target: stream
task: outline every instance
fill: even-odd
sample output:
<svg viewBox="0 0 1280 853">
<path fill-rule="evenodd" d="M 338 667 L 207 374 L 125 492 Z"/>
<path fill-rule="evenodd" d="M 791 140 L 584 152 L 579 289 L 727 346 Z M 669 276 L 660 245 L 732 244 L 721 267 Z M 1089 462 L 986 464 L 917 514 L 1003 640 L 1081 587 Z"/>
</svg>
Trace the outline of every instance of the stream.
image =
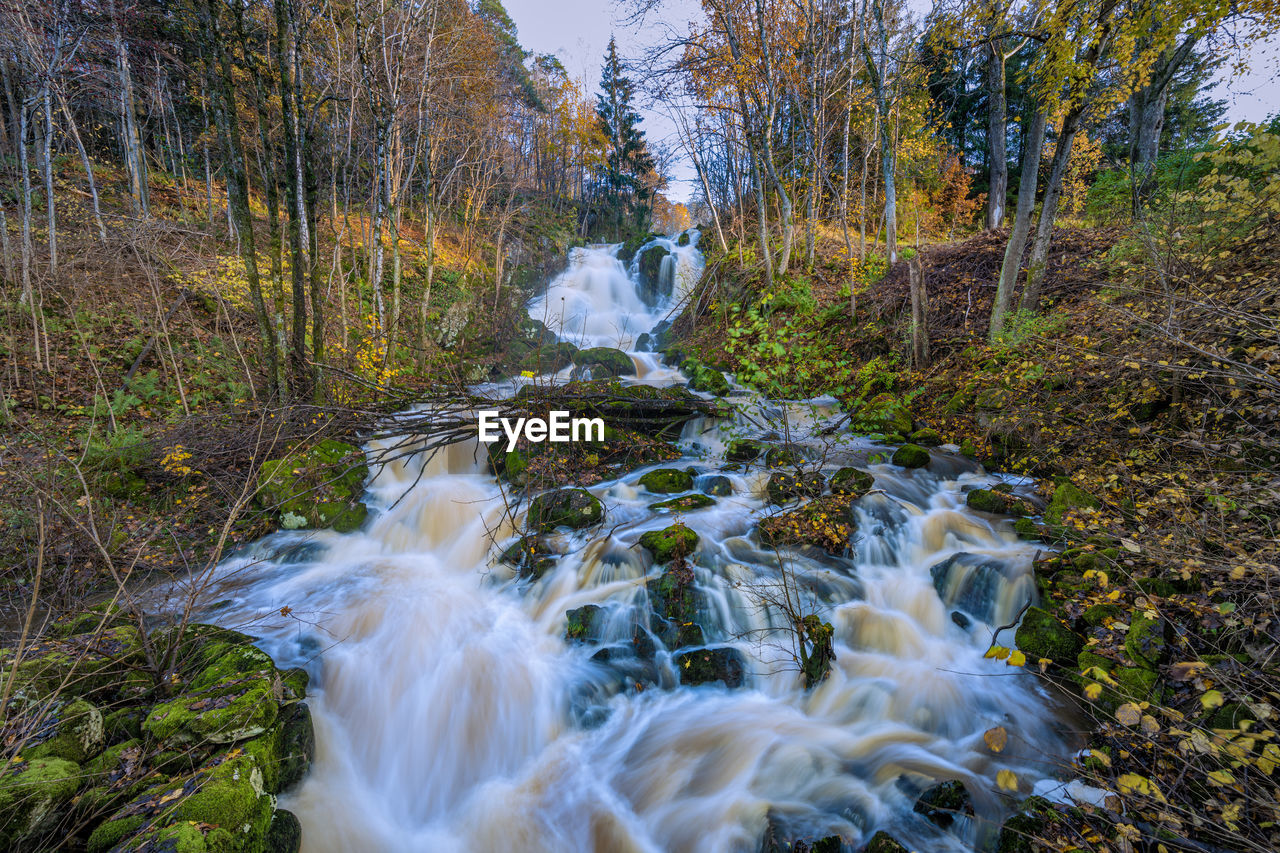
<svg viewBox="0 0 1280 853">
<path fill-rule="evenodd" d="M 515 490 L 487 472 L 485 448 L 473 439 L 374 468 L 366 497 L 371 517 L 357 533 L 283 531 L 254 544 L 220 565 L 204 619 L 251 632 L 282 667 L 306 666 L 318 746 L 315 764 L 302 786 L 280 800 L 302 820 L 304 851 L 727 851 L 756 852 L 771 825 L 779 838 L 819 838 L 836 833 L 854 850 L 882 828 L 915 850 L 978 850 L 990 844 L 1010 804 L 997 793 L 996 774 L 1011 769 L 1027 793 L 1036 780 L 1048 779 L 1070 751 L 1053 701 L 1032 674 L 984 656 L 996 627 L 1012 621 L 1035 590 L 1030 568 L 1036 547 L 1016 538 L 1009 521 L 966 510 L 965 490 L 1021 480 L 987 472 L 960 454 L 937 448 L 928 467 L 910 470 L 888 464 L 885 445 L 829 427 L 841 416 L 835 400 L 773 401 L 734 386 L 735 418 L 692 420 L 678 442 L 684 458 L 652 467 L 695 468 L 697 491 L 721 476 L 716 504 L 677 516 L 701 538 L 692 558 L 705 646 L 736 649 L 743 664 L 742 686 L 681 686 L 673 650 L 659 642 L 647 658 L 628 652 L 648 606 L 645 581 L 662 573 L 636 540 L 675 521 L 637 481 L 648 468 L 588 487 L 606 505 L 605 525 L 553 536 L 559 559 L 539 580 L 523 580 L 496 558 L 518 535 L 505 509 Z M 646 347 L 649 334 L 697 281 L 703 263 L 692 231 L 687 245 L 653 240 L 668 251 L 655 289 L 616 259 L 617 245 L 574 249 L 567 269 L 529 307 L 529 313 L 577 346 L 615 346 L 632 354 L 636 374 L 623 382 L 668 385 L 687 381 Z M 764 492 L 768 469 L 724 463 L 726 440 L 744 435 L 794 443 L 827 473 L 849 464 L 874 474 L 874 490 L 855 502 L 856 538 L 846 556 L 761 545 L 754 527 L 770 511 Z M 835 660 L 829 678 L 806 690 L 796 662 L 795 639 L 776 601 L 785 594 L 833 625 Z M 981 820 L 960 819 L 944 831 L 911 810 L 922 790 L 953 778 L 966 784 Z M 566 611 L 596 604 L 604 615 L 599 644 L 566 642 Z M 482 386 L 494 398 L 514 393 L 523 381 L 564 381 L 568 368 L 557 376 Z M 985 730 L 1005 726 L 1009 744 L 997 755 L 982 742 Z"/>
</svg>

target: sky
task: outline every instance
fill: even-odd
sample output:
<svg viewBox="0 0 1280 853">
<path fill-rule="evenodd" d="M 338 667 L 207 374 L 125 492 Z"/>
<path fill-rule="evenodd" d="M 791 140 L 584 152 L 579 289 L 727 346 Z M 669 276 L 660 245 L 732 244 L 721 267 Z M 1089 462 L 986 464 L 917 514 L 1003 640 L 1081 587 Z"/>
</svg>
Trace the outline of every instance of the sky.
<svg viewBox="0 0 1280 853">
<path fill-rule="evenodd" d="M 557 55 L 570 75 L 584 80 L 590 92 L 598 87 L 602 59 L 611 34 L 616 36 L 622 56 L 636 56 L 660 36 L 652 22 L 644 29 L 626 26 L 626 10 L 613 0 L 504 0 L 507 11 L 516 25 L 521 44 L 532 53 Z M 1218 73 L 1219 82 L 1212 95 L 1227 102 L 1226 122 L 1260 121 L 1280 111 L 1280 41 L 1274 40 L 1253 47 L 1247 72 L 1239 74 L 1228 64 Z M 682 160 L 673 166 L 672 183 L 665 194 L 674 201 L 687 201 L 692 194 L 696 177 L 691 165 Z M 675 127 L 669 118 L 640 106 L 647 138 L 675 145 Z M 699 10 L 695 2 L 667 2 L 665 16 L 670 25 L 682 27 Z M 926 0 L 908 0 L 920 15 L 929 9 Z"/>
</svg>

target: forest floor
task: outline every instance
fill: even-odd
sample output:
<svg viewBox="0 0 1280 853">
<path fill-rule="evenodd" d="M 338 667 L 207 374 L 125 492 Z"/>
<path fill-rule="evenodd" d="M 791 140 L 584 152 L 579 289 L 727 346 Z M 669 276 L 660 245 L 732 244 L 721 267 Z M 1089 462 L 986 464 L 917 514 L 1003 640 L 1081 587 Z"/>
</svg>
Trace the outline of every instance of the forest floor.
<svg viewBox="0 0 1280 853">
<path fill-rule="evenodd" d="M 987 343 L 987 323 L 1006 236 L 997 232 L 922 250 L 928 296 L 931 361 L 915 367 L 907 362 L 909 306 L 906 262 L 886 271 L 852 265 L 856 313 L 850 318 L 850 267 L 834 241 L 821 242 L 812 270 L 795 271 L 765 289 L 758 270 L 741 273 L 730 259 L 712 250 L 708 273 L 679 324 L 681 348 L 779 398 L 833 394 L 868 432 L 886 431 L 897 413 L 998 470 L 1036 477 L 1048 510 L 1012 505 L 1000 509 L 1032 516 L 1018 527 L 1027 537 L 1046 541 L 1046 555 L 1036 563 L 1043 631 L 1018 630 L 1022 656 L 996 646 L 991 654 L 1034 668 L 1064 690 L 1091 725 L 1079 734 L 1083 750 L 1069 769 L 1110 794 L 1101 804 L 1058 811 L 1032 800 L 1027 832 L 1041 850 L 1280 850 L 1276 768 L 1280 765 L 1280 622 L 1275 587 L 1280 578 L 1280 344 L 1273 318 L 1280 316 L 1280 260 L 1274 226 L 1253 233 L 1243 246 L 1162 280 L 1139 244 L 1116 230 L 1059 229 L 1046 286 L 1048 307 L 1036 317 L 1018 313 L 999 341 Z"/>
</svg>

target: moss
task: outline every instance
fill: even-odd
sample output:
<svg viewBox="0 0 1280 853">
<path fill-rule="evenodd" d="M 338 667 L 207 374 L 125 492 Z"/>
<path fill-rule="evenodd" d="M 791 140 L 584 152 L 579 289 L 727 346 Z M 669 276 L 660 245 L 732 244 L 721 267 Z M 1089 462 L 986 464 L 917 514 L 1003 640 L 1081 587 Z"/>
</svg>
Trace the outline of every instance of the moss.
<svg viewBox="0 0 1280 853">
<path fill-rule="evenodd" d="M 938 431 L 930 428 L 922 428 L 910 434 L 910 441 L 914 444 L 925 447 L 936 447 L 942 444 L 942 438 Z"/>
<path fill-rule="evenodd" d="M 693 358 L 685 359 L 680 369 L 688 377 L 690 389 L 722 397 L 726 395 L 731 391 L 731 386 L 722 372 Z"/>
<path fill-rule="evenodd" d="M 255 646 L 245 644 L 231 647 L 221 654 L 200 672 L 191 679 L 189 687 L 193 690 L 201 690 L 238 677 L 255 675 L 270 676 L 275 673 L 275 666 L 270 656 Z"/>
<path fill-rule="evenodd" d="M 728 477 L 716 475 L 704 479 L 703 491 L 708 495 L 719 497 L 730 496 L 734 493 L 732 483 Z"/>
<path fill-rule="evenodd" d="M 726 460 L 730 462 L 750 462 L 755 460 L 768 450 L 768 445 L 758 440 L 752 439 L 740 439 L 727 442 L 725 454 Z"/>
<path fill-rule="evenodd" d="M 1131 667 L 1117 666 L 1112 673 L 1112 677 L 1118 682 L 1119 686 L 1116 690 L 1123 698 L 1139 702 L 1158 701 L 1160 692 L 1158 675 L 1155 671 L 1141 667 Z"/>
<path fill-rule="evenodd" d="M 1014 523 L 1014 530 L 1017 536 L 1022 539 L 1028 541 L 1043 541 L 1045 538 L 1045 533 L 1040 525 L 1029 518 L 1019 518 Z"/>
<path fill-rule="evenodd" d="M 1177 594 L 1177 590 L 1171 582 L 1162 578 L 1152 577 L 1137 579 L 1136 584 L 1140 590 L 1149 595 L 1166 598 Z"/>
<path fill-rule="evenodd" d="M 996 847 L 997 853 L 1032 853 L 1037 847 L 1031 840 L 1041 835 L 1048 824 L 1048 818 L 1053 812 L 1052 806 L 1041 797 L 1030 797 L 1021 805 L 1021 811 L 1007 819 L 1001 828 Z"/>
<path fill-rule="evenodd" d="M 942 828 L 949 827 L 959 815 L 973 815 L 972 800 L 966 787 L 959 780 L 949 780 L 929 788 L 917 800 L 913 809 L 916 813 L 924 815 L 929 821 Z"/>
<path fill-rule="evenodd" d="M 792 467 L 802 464 L 805 460 L 802 450 L 797 445 L 782 445 L 769 448 L 765 455 L 765 465 L 770 468 L 779 467 Z"/>
<path fill-rule="evenodd" d="M 890 394 L 884 393 L 867 400 L 857 402 L 851 410 L 851 430 L 865 434 L 887 435 L 892 434 L 909 435 L 912 431 L 913 423 L 909 412 L 904 403 Z"/>
<path fill-rule="evenodd" d="M 20 840 L 40 834 L 56 823 L 61 812 L 80 788 L 84 780 L 80 766 L 73 762 L 54 757 L 25 759 L 19 758 L 11 761 L 0 772 L 0 844 L 6 847 L 16 846 Z"/>
<path fill-rule="evenodd" d="M 527 535 L 522 537 L 506 549 L 500 557 L 500 561 L 517 569 L 521 577 L 538 579 L 555 565 L 555 555 L 542 536 Z"/>
<path fill-rule="evenodd" d="M 274 723 L 279 711 L 272 677 L 251 676 L 245 678 L 233 677 L 200 690 L 194 690 L 167 702 L 156 705 L 143 723 L 144 732 L 159 741 L 169 741 L 180 744 L 189 743 L 230 743 L 254 737 L 264 732 Z"/>
<path fill-rule="evenodd" d="M 692 553 L 699 540 L 698 534 L 682 524 L 676 524 L 659 531 L 650 531 L 640 535 L 639 544 L 653 554 L 655 563 L 664 564 L 677 557 L 685 556 Z"/>
<path fill-rule="evenodd" d="M 913 444 L 905 444 L 897 449 L 893 455 L 892 460 L 893 464 L 910 469 L 926 467 L 930 460 L 929 452 L 924 448 Z"/>
<path fill-rule="evenodd" d="M 527 516 L 528 528 L 533 532 L 549 532 L 560 526 L 578 529 L 602 523 L 605 517 L 604 505 L 586 490 L 579 488 L 564 488 L 540 495 L 531 502 Z"/>
<path fill-rule="evenodd" d="M 1022 501 L 1002 491 L 983 489 L 975 489 L 968 492 L 966 496 L 966 506 L 977 511 L 993 514 L 1020 515 L 1025 515 L 1028 509 Z"/>
<path fill-rule="evenodd" d="M 865 847 L 865 853 L 908 853 L 908 849 L 886 832 L 882 830 L 877 832 L 870 840 Z"/>
<path fill-rule="evenodd" d="M 1097 627 L 1105 625 L 1108 621 L 1117 620 L 1123 616 L 1124 610 L 1119 605 L 1111 604 L 1097 604 L 1086 609 L 1082 616 L 1083 621 L 1091 627 Z"/>
<path fill-rule="evenodd" d="M 805 473 L 797 471 L 793 473 L 779 472 L 771 475 L 766 485 L 766 492 L 769 502 L 776 504 L 783 504 L 794 499 L 804 497 L 816 497 L 821 494 L 825 481 L 824 477 L 818 473 Z"/>
<path fill-rule="evenodd" d="M 206 840 L 206 830 L 194 822 L 185 822 L 163 827 L 149 827 L 129 840 L 129 848 L 142 853 L 161 853 L 207 853 L 207 851 L 225 849 L 221 844 L 211 848 Z M 221 838 L 210 839 L 216 844 Z"/>
<path fill-rule="evenodd" d="M 715 499 L 703 494 L 691 494 L 680 497 L 650 504 L 649 509 L 661 511 L 691 511 L 708 507 L 716 503 Z"/>
<path fill-rule="evenodd" d="M 742 656 L 736 649 L 727 647 L 693 650 L 676 655 L 673 662 L 679 674 L 681 685 L 698 685 L 720 682 L 727 687 L 734 688 L 742 686 L 745 672 Z"/>
<path fill-rule="evenodd" d="M 1096 509 L 1101 507 L 1101 502 L 1064 479 L 1057 487 L 1050 502 L 1044 513 L 1044 518 L 1048 523 L 1056 525 L 1061 524 L 1065 515 L 1070 511 L 1077 508 L 1089 508 Z"/>
<path fill-rule="evenodd" d="M 635 366 L 630 356 L 618 349 L 603 347 L 595 347 L 579 350 L 573 354 L 572 361 L 577 367 L 590 369 L 592 379 L 603 379 L 631 375 L 635 375 Z"/>
<path fill-rule="evenodd" d="M 602 609 L 598 606 L 589 604 L 566 612 L 566 621 L 565 640 L 572 642 L 582 642 L 599 639 L 603 623 Z"/>
<path fill-rule="evenodd" d="M 693 488 L 693 476 L 686 471 L 676 469 L 666 468 L 648 472 L 639 478 L 639 484 L 651 492 L 662 494 L 670 494 L 688 491 Z"/>
<path fill-rule="evenodd" d="M 299 819 L 289 810 L 277 809 L 273 815 L 265 846 L 270 853 L 296 853 L 301 849 L 302 829 Z"/>
<path fill-rule="evenodd" d="M 83 764 L 102 751 L 106 743 L 102 714 L 94 705 L 82 699 L 75 699 L 59 707 L 55 712 L 56 718 L 52 721 L 56 727 L 52 737 L 27 750 L 26 755 L 31 758 L 42 757 L 60 758 L 78 764 Z"/>
<path fill-rule="evenodd" d="M 142 732 L 141 725 L 146 716 L 147 708 L 129 707 L 110 712 L 103 717 L 103 727 L 108 742 L 115 743 L 141 737 Z"/>
<path fill-rule="evenodd" d="M 359 527 L 367 516 L 367 508 L 359 500 L 368 471 L 362 452 L 354 446 L 334 439 L 326 439 L 303 453 L 264 462 L 259 470 L 257 498 L 263 509 L 275 511 L 285 523 L 312 528 L 333 527 L 341 532 L 348 532 Z"/>
<path fill-rule="evenodd" d="M 1226 729 L 1237 729 L 1245 720 L 1257 720 L 1258 715 L 1241 703 L 1231 702 L 1223 705 L 1214 712 L 1207 722 L 1207 728 Z"/>
<path fill-rule="evenodd" d="M 830 479 L 829 483 L 831 491 L 836 494 L 860 497 L 870 491 L 874 485 L 874 476 L 868 472 L 850 467 L 842 467 L 835 472 Z"/>
<path fill-rule="evenodd" d="M 1159 619 L 1150 619 L 1136 612 L 1131 620 L 1124 644 L 1126 652 L 1131 659 L 1139 664 L 1154 667 L 1158 665 L 1163 657 L 1166 645 L 1164 634 L 1164 621 Z"/>
<path fill-rule="evenodd" d="M 974 459 L 978 457 L 978 451 L 971 439 L 965 437 L 960 446 L 960 453 L 967 458 Z"/>
<path fill-rule="evenodd" d="M 1082 639 L 1059 620 L 1047 611 L 1035 606 L 1028 608 L 1015 634 L 1016 645 L 1031 658 L 1047 658 L 1064 666 L 1073 666 L 1083 644 Z"/>
</svg>

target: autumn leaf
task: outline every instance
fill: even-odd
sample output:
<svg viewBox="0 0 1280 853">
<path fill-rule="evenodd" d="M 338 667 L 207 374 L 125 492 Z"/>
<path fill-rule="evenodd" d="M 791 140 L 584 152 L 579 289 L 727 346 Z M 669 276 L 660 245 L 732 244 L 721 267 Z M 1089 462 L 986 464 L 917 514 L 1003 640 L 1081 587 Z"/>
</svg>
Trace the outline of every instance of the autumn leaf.
<svg viewBox="0 0 1280 853">
<path fill-rule="evenodd" d="M 1216 690 L 1210 690 L 1203 694 L 1200 699 L 1202 707 L 1206 710 L 1212 710 L 1222 706 L 1224 702 L 1224 698 L 1222 692 Z"/>
<path fill-rule="evenodd" d="M 987 747 L 994 753 L 1001 753 L 1007 744 L 1008 737 L 1006 729 L 1002 727 L 995 727 L 984 732 L 983 739 Z"/>
<path fill-rule="evenodd" d="M 1132 773 L 1127 773 L 1120 776 L 1117 780 L 1117 785 L 1122 793 L 1133 794 L 1152 797 L 1163 802 L 1164 798 L 1155 784 L 1148 778 Z"/>
<path fill-rule="evenodd" d="M 997 785 L 1001 790 L 1014 791 L 1018 791 L 1018 778 L 1014 772 L 1006 769 L 997 772 Z"/>
<path fill-rule="evenodd" d="M 1140 710 L 1136 704 L 1132 703 L 1124 703 L 1116 710 L 1115 715 L 1116 719 L 1122 724 L 1126 726 L 1132 726 L 1136 725 L 1141 721 L 1142 715 Z"/>
</svg>

